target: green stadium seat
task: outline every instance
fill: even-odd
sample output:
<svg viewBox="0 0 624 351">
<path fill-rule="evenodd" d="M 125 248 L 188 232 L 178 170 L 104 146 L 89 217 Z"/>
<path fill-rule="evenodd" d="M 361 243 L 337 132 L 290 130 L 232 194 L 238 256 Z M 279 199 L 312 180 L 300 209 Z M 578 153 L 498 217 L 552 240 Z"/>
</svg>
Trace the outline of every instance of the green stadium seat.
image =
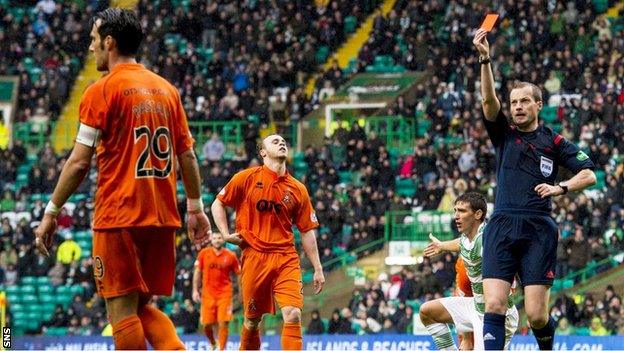
<svg viewBox="0 0 624 351">
<path fill-rule="evenodd" d="M 13 303 L 15 304 L 11 304 L 9 308 L 10 310 L 13 314 L 20 312 L 25 312 L 25 305 L 17 303 Z"/>
<path fill-rule="evenodd" d="M 575 284 L 573 279 L 564 279 L 562 283 L 562 288 L 564 289 L 568 289 L 573 287 L 574 285 Z"/>
<path fill-rule="evenodd" d="M 64 306 L 65 307 L 70 304 L 70 303 L 72 300 L 72 295 L 70 294 L 58 294 L 58 292 L 56 296 L 55 294 L 55 304 L 60 304 Z"/>
<path fill-rule="evenodd" d="M 325 62 L 326 61 L 328 56 L 329 56 L 329 47 L 327 46 L 320 46 L 317 51 L 315 55 L 316 62 L 320 64 Z"/>
<path fill-rule="evenodd" d="M 35 286 L 33 285 L 21 285 L 20 288 L 20 292 L 22 295 L 33 294 L 36 292 Z"/>
<path fill-rule="evenodd" d="M 66 327 L 52 327 L 47 329 L 45 334 L 47 335 L 54 336 L 62 336 L 67 335 L 68 328 Z"/>
<path fill-rule="evenodd" d="M 19 286 L 17 285 L 13 285 L 5 287 L 5 291 L 7 295 L 14 295 L 19 294 L 20 290 Z"/>
<path fill-rule="evenodd" d="M 46 303 L 41 305 L 41 308 L 42 320 L 46 321 L 50 319 L 54 314 L 56 306 L 52 303 Z"/>
<path fill-rule="evenodd" d="M 554 122 L 557 121 L 557 107 L 555 106 L 551 106 L 545 105 L 547 106 L 543 106 L 542 110 L 540 112 L 540 116 L 539 116 L 544 122 L 549 124 Z"/>
<path fill-rule="evenodd" d="M 313 281 L 313 272 L 307 271 L 305 271 L 302 275 L 302 281 L 304 284 L 309 283 Z"/>
<path fill-rule="evenodd" d="M 85 249 L 86 250 L 82 250 L 81 254 L 81 258 L 86 258 L 91 257 L 91 250 Z"/>
<path fill-rule="evenodd" d="M 339 178 L 341 183 L 345 183 L 348 184 L 352 182 L 353 177 L 353 173 L 349 171 L 340 171 L 339 173 L 338 171 Z"/>
<path fill-rule="evenodd" d="M 36 319 L 41 319 L 42 307 L 40 304 L 29 304 L 31 305 L 26 305 L 25 308 L 28 316 L 31 316 L 27 318 L 29 318 L 33 319 L 32 316 L 36 316 Z"/>
<path fill-rule="evenodd" d="M 88 231 L 77 231 L 73 233 L 74 235 L 75 240 L 92 240 L 92 236 L 91 232 L 87 230 Z"/>
<path fill-rule="evenodd" d="M 418 313 L 419 309 L 421 305 L 421 301 L 416 299 L 414 300 L 406 300 L 406 305 L 413 307 L 414 313 Z"/>
<path fill-rule="evenodd" d="M 580 328 L 576 328 L 575 334 L 581 336 L 589 336 L 590 334 L 590 329 L 587 327 L 578 327 Z"/>
<path fill-rule="evenodd" d="M 40 285 L 38 288 L 38 292 L 40 296 L 47 294 L 51 294 L 54 293 L 54 288 L 50 285 Z"/>
<path fill-rule="evenodd" d="M 34 304 L 38 303 L 38 299 L 36 295 L 32 294 L 25 294 L 23 295 L 21 300 L 23 304 Z"/>
<path fill-rule="evenodd" d="M 71 289 L 70 286 L 63 285 L 59 285 L 56 290 L 57 294 L 69 294 L 71 293 Z"/>
<path fill-rule="evenodd" d="M 73 296 L 74 295 L 82 295 L 84 292 L 84 288 L 80 285 L 74 285 L 72 286 L 71 286 L 70 290 Z"/>
<path fill-rule="evenodd" d="M 14 316 L 13 327 L 23 329 L 27 329 L 28 325 L 28 321 L 24 316 L 21 318 Z"/>
<path fill-rule="evenodd" d="M 206 206 L 210 206 L 214 200 L 215 198 L 215 194 L 207 192 L 204 192 L 202 195 L 202 199 Z"/>
<path fill-rule="evenodd" d="M 54 303 L 56 300 L 53 291 L 49 292 L 51 293 L 41 293 L 40 291 L 39 298 L 40 303 L 45 304 L 54 304 Z"/>
<path fill-rule="evenodd" d="M 81 240 L 77 240 L 77 244 L 79 245 L 82 250 L 91 250 L 92 246 L 92 240 L 82 239 Z"/>
<path fill-rule="evenodd" d="M 37 277 L 31 276 L 25 276 L 21 279 L 20 284 L 23 285 L 36 285 L 36 283 Z"/>
<path fill-rule="evenodd" d="M 40 287 L 44 286 L 48 286 L 50 285 L 50 281 L 48 277 L 47 276 L 43 276 L 41 277 L 37 277 L 36 280 L 36 285 L 38 285 Z"/>
<path fill-rule="evenodd" d="M 357 18 L 354 16 L 347 16 L 344 20 L 344 32 L 345 34 L 349 34 L 354 33 L 357 27 Z"/>
</svg>

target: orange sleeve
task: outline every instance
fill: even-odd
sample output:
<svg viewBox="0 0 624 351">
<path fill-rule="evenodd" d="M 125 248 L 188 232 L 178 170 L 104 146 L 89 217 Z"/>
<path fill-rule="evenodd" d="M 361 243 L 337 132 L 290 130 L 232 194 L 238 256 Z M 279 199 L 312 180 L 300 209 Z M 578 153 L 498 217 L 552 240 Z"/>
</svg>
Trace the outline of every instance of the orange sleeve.
<svg viewBox="0 0 624 351">
<path fill-rule="evenodd" d="M 179 155 L 190 149 L 192 149 L 195 142 L 193 138 L 189 129 L 186 113 L 185 112 L 177 89 L 174 86 L 172 89 L 175 95 L 176 113 L 176 127 L 175 144 L 174 146 L 176 155 Z"/>
<path fill-rule="evenodd" d="M 305 186 L 301 184 L 300 187 L 302 197 L 300 201 L 300 207 L 296 214 L 295 223 L 300 232 L 305 232 L 317 228 L 319 225 L 315 212 L 312 206 L 310 198 L 307 190 Z"/>
<path fill-rule="evenodd" d="M 218 199 L 228 207 L 236 207 L 242 200 L 244 196 L 245 190 L 245 183 L 247 179 L 248 172 L 242 171 L 235 174 L 231 179 L 222 189 L 217 196 Z"/>
<path fill-rule="evenodd" d="M 101 81 L 98 81 L 87 88 L 81 98 L 79 109 L 79 119 L 81 123 L 100 130 L 105 131 L 107 124 L 107 119 L 108 103 L 104 94 L 103 85 Z"/>
</svg>

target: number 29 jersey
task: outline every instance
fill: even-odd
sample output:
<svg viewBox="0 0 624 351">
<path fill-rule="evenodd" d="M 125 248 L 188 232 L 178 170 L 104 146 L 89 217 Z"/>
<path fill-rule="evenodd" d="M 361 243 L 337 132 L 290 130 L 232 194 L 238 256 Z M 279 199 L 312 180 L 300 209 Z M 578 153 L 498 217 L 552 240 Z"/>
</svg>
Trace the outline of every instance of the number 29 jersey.
<svg viewBox="0 0 624 351">
<path fill-rule="evenodd" d="M 177 208 L 176 187 L 176 156 L 192 148 L 194 141 L 190 133 L 178 91 L 163 78 L 148 70 L 142 64 L 121 64 L 114 67 L 109 73 L 90 86 L 83 94 L 79 111 L 81 124 L 93 128 L 98 135 L 96 146 L 98 174 L 93 230 L 146 227 L 180 227 L 181 223 Z"/>
</svg>

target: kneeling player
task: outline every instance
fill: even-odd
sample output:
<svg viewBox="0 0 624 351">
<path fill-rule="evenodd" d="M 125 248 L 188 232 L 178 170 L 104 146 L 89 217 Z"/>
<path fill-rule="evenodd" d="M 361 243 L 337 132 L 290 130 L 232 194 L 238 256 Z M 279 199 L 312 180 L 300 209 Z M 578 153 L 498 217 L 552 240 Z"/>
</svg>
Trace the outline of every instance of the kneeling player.
<svg viewBox="0 0 624 351">
<path fill-rule="evenodd" d="M 442 242 L 430 234 L 431 241 L 424 252 L 425 256 L 431 256 L 446 251 L 459 252 L 465 266 L 471 285 L 473 297 L 450 297 L 429 301 L 422 305 L 420 311 L 420 318 L 432 336 L 437 347 L 441 350 L 455 350 L 456 346 L 447 323 L 453 323 L 460 334 L 474 332 L 474 349 L 479 350 L 485 349 L 482 336 L 484 308 L 482 273 L 482 235 L 485 225 L 484 221 L 487 209 L 487 205 L 484 197 L 476 193 L 467 193 L 461 195 L 456 199 L 454 208 L 456 224 L 461 234 L 460 238 Z M 508 305 L 506 323 L 505 349 L 508 349 L 512 337 L 518 326 L 518 313 L 510 295 L 508 299 Z"/>
</svg>

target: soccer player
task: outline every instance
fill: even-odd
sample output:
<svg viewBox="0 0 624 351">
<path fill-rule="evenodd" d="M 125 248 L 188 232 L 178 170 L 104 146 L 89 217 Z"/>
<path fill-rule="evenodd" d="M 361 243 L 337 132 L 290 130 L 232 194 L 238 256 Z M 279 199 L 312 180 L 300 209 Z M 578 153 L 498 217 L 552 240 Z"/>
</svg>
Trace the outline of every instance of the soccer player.
<svg viewBox="0 0 624 351">
<path fill-rule="evenodd" d="M 449 241 L 440 241 L 430 234 L 432 242 L 425 248 L 424 256 L 432 256 L 446 251 L 459 252 L 465 266 L 471 285 L 473 297 L 459 296 L 450 297 L 429 301 L 422 305 L 419 313 L 422 321 L 431 335 L 438 349 L 443 350 L 457 350 L 447 323 L 453 323 L 466 343 L 460 344 L 460 349 L 473 349 L 480 350 L 484 348 L 482 335 L 483 321 L 485 306 L 482 292 L 483 286 L 481 271 L 483 251 L 482 241 L 487 205 L 483 195 L 476 193 L 466 193 L 461 195 L 456 199 L 454 209 L 454 218 L 461 234 L 459 238 Z M 505 339 L 504 348 L 508 349 L 511 339 L 518 326 L 518 313 L 510 295 L 506 300 Z M 470 341 L 466 334 L 471 332 L 474 334 L 474 345 L 470 345 Z"/>
<path fill-rule="evenodd" d="M 263 166 L 252 167 L 237 173 L 221 191 L 211 206 L 216 225 L 227 241 L 240 245 L 242 252 L 241 286 L 245 318 L 241 336 L 240 350 L 258 350 L 260 346 L 258 326 L 264 313 L 274 313 L 274 298 L 281 310 L 284 322 L 281 338 L 282 350 L 302 350 L 301 323 L 301 311 L 303 304 L 303 288 L 298 254 L 295 248 L 292 228 L 295 224 L 301 233 L 301 242 L 306 255 L 314 267 L 314 285 L 316 294 L 320 293 L 325 280 L 320 262 L 317 246 L 315 229 L 319 226 L 306 187 L 286 171 L 286 162 L 288 150 L 285 140 L 280 135 L 271 135 L 263 139 L 259 147 L 259 154 L 263 160 Z M 236 232 L 230 235 L 225 206 L 234 208 L 236 212 Z"/>
<path fill-rule="evenodd" d="M 98 70 L 109 73 L 89 87 L 83 94 L 80 106 L 80 124 L 74 147 L 61 173 L 40 225 L 36 230 L 35 245 L 41 253 L 48 255 L 56 228 L 56 218 L 60 209 L 88 173 L 93 153 L 97 154 L 98 175 L 93 228 L 94 274 L 98 293 L 105 299 L 116 349 L 146 349 L 146 338 L 154 349 L 183 349 L 184 345 L 177 336 L 174 326 L 166 315 L 147 304 L 152 295 L 170 295 L 173 289 L 175 262 L 175 230 L 181 226 L 176 197 L 176 160 L 179 164 L 187 197 L 189 237 L 199 246 L 209 238 L 210 226 L 200 198 L 200 178 L 191 135 L 177 89 L 165 80 L 136 62 L 135 57 L 143 36 L 139 20 L 131 10 L 110 8 L 97 14 L 92 21 L 90 51 L 94 54 Z"/>
<path fill-rule="evenodd" d="M 208 247 L 201 250 L 196 261 L 193 279 L 193 301 L 201 303 L 201 323 L 204 327 L 204 331 L 214 350 L 216 344 L 214 333 L 214 327 L 218 322 L 218 346 L 220 350 L 224 350 L 228 336 L 228 325 L 232 318 L 232 302 L 233 292 L 231 274 L 240 274 L 239 263 L 235 253 L 223 247 L 224 243 L 223 235 L 217 232 L 211 234 L 211 241 L 212 247 Z"/>
<path fill-rule="evenodd" d="M 549 291 L 555 276 L 556 252 L 558 237 L 558 226 L 551 217 L 551 197 L 563 195 L 571 191 L 579 191 L 595 183 L 594 165 L 587 155 L 575 145 L 550 129 L 538 123 L 538 115 L 543 105 L 541 89 L 532 83 L 517 82 L 510 91 L 509 102 L 511 121 L 507 120 L 496 94 L 486 30 L 478 29 L 472 41 L 480 55 L 482 104 L 484 115 L 484 123 L 497 155 L 497 181 L 495 210 L 485 231 L 483 242 L 484 247 L 483 270 L 486 311 L 483 330 L 486 349 L 500 350 L 504 345 L 506 300 L 514 277 L 517 272 L 524 289 L 525 310 L 540 349 L 552 349 L 556 324 L 548 312 Z M 574 174 L 572 178 L 556 183 L 559 166 L 566 168 Z"/>
</svg>

